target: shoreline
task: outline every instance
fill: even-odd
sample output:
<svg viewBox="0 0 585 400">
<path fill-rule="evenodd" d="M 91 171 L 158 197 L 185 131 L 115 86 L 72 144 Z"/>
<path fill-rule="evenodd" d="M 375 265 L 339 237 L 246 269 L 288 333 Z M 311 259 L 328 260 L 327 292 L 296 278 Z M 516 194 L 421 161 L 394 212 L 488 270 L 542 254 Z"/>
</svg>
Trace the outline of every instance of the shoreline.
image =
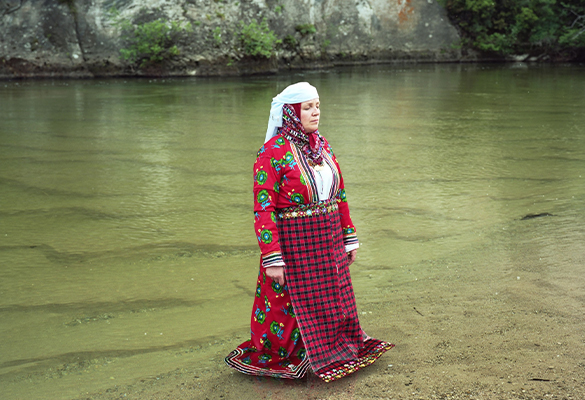
<svg viewBox="0 0 585 400">
<path fill-rule="evenodd" d="M 167 68 L 139 70 L 132 70 L 127 67 L 119 66 L 105 69 L 88 67 L 79 67 L 69 68 L 63 65 L 57 65 L 50 67 L 43 67 L 21 59 L 14 58 L 10 59 L 0 58 L 0 81 L 24 80 L 67 79 L 169 78 L 201 77 L 205 78 L 224 77 L 243 77 L 261 75 L 272 75 L 310 71 L 324 71 L 337 68 L 381 65 L 410 66 L 414 65 L 447 64 L 512 64 L 520 61 L 497 58 L 415 58 L 367 58 L 362 60 L 326 59 L 298 64 L 292 64 L 286 60 L 249 60 L 245 62 L 229 65 L 225 62 L 219 61 L 203 65 L 194 65 Z M 567 64 L 567 62 L 554 62 L 522 61 L 531 65 L 544 65 Z"/>
</svg>

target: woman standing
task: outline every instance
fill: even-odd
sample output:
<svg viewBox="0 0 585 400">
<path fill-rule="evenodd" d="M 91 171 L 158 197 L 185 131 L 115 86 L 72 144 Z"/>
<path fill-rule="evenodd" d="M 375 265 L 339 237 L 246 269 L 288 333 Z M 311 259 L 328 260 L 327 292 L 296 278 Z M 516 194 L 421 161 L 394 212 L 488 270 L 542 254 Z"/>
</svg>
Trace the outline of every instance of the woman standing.
<svg viewBox="0 0 585 400">
<path fill-rule="evenodd" d="M 251 340 L 244 343 L 226 357 L 226 364 L 246 374 L 290 378 L 302 378 L 309 367 L 322 379 L 328 382 L 345 376 L 372 363 L 393 345 L 367 336 L 360 327 L 349 270 L 359 246 L 355 228 L 351 220 L 340 169 L 336 159 L 328 143 L 319 133 L 320 104 L 317 90 L 305 81 L 290 86 L 273 99 L 265 143 L 260 149 L 254 167 L 254 205 L 255 229 L 261 251 L 261 263 L 251 321 Z"/>
</svg>

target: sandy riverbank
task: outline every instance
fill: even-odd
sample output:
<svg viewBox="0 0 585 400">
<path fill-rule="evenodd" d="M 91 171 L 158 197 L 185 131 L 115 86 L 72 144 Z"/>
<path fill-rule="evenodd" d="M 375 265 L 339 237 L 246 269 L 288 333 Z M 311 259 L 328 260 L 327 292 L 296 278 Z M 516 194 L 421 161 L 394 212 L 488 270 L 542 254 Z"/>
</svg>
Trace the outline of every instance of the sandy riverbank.
<svg viewBox="0 0 585 400">
<path fill-rule="evenodd" d="M 206 364 L 138 382 L 133 386 L 114 387 L 107 392 L 91 394 L 80 398 L 102 399 L 327 399 L 585 399 L 585 321 L 583 317 L 585 293 L 585 277 L 579 272 L 585 260 L 584 245 L 563 247 L 552 234 L 558 221 L 552 219 L 512 223 L 504 233 L 494 235 L 477 249 L 406 267 L 420 277 L 399 285 L 377 281 L 373 270 L 372 285 L 380 289 L 378 301 L 358 301 L 362 324 L 370 335 L 394 342 L 396 346 L 372 366 L 345 379 L 327 384 L 312 376 L 299 381 L 283 381 L 245 376 L 227 368 L 221 360 L 242 337 L 215 345 Z M 360 287 L 355 287 L 359 297 Z"/>
</svg>

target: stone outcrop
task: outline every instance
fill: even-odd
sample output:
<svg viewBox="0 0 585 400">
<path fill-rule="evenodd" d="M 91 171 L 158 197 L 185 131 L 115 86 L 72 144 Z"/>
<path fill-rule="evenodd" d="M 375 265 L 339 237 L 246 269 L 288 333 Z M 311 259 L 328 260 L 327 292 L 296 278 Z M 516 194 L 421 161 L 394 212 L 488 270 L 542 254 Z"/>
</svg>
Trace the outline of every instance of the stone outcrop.
<svg viewBox="0 0 585 400">
<path fill-rule="evenodd" d="M 169 76 L 239 74 L 270 72 L 291 68 L 309 68 L 358 63 L 400 61 L 456 61 L 462 57 L 456 48 L 460 38 L 456 30 L 450 23 L 443 8 L 433 0 L 178 0 L 0 0 L 0 78 L 25 77 L 76 77 L 121 76 L 157 74 Z M 159 18 L 191 24 L 192 29 L 177 42 L 181 54 L 154 68 L 140 69 L 121 59 L 119 50 L 127 44 L 122 40 L 120 29 L 115 23 L 114 8 L 122 18 L 138 23 Z M 242 26 L 264 18 L 277 37 L 284 40 L 270 58 L 252 57 L 244 53 L 240 37 Z M 304 31 L 298 27 L 304 25 L 312 28 Z"/>
</svg>

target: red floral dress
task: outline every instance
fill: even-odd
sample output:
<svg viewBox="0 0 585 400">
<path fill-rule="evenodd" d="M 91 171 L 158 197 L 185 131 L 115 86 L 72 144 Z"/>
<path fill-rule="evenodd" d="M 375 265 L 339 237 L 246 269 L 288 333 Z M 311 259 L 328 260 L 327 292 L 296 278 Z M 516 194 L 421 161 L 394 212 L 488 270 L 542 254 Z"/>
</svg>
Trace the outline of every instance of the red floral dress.
<svg viewBox="0 0 585 400">
<path fill-rule="evenodd" d="M 254 165 L 254 204 L 255 228 L 262 255 L 262 266 L 267 267 L 275 265 L 282 265 L 283 259 L 276 224 L 276 214 L 277 210 L 305 204 L 315 203 L 319 202 L 314 169 L 309 164 L 303 153 L 282 136 L 278 135 L 268 142 L 259 150 L 257 159 Z M 338 163 L 327 141 L 323 137 L 324 143 L 324 160 L 330 167 L 333 172 L 333 184 L 331 188 L 329 198 L 336 200 L 340 214 L 344 245 L 358 243 L 355 227 L 351 220 L 343 180 Z"/>
<path fill-rule="evenodd" d="M 226 357 L 227 364 L 243 373 L 288 378 L 301 378 L 309 368 L 325 381 L 335 380 L 369 365 L 394 345 L 367 337 L 360 327 L 344 246 L 357 244 L 356 230 L 351 220 L 339 165 L 328 143 L 324 141 L 323 159 L 334 173 L 328 201 L 319 201 L 315 172 L 302 152 L 281 134 L 266 142 L 259 151 L 254 167 L 254 203 L 255 229 L 261 251 L 261 263 L 251 320 L 251 340 L 244 343 Z M 265 275 L 264 268 L 285 264 L 285 283 L 284 288 Z"/>
</svg>

